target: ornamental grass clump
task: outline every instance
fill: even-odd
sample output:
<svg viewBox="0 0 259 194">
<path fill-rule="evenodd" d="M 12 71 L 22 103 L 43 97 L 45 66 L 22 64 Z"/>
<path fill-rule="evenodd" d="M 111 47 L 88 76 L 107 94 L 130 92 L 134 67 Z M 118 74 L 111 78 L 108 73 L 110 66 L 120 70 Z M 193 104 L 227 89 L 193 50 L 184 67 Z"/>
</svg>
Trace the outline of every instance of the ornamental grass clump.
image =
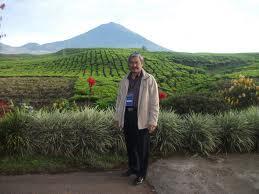
<svg viewBox="0 0 259 194">
<path fill-rule="evenodd" d="M 23 111 L 22 109 L 17 108 L 12 111 L 7 113 L 4 118 L 3 117 L 0 121 L 0 140 L 1 138 L 0 147 L 0 153 L 10 155 L 16 155 L 23 156 L 26 154 L 32 154 L 33 150 L 32 149 L 31 143 L 32 143 L 30 138 L 28 134 L 29 132 L 27 128 L 27 125 L 30 121 L 30 115 Z"/>
<path fill-rule="evenodd" d="M 180 150 L 184 147 L 184 141 L 183 143 L 184 137 L 184 129 L 181 127 L 182 121 L 179 116 L 172 111 L 173 112 L 165 111 L 161 111 L 158 122 L 157 132 L 153 135 L 151 135 L 151 140 L 152 150 L 155 152 L 160 153 L 163 155 L 167 155 Z"/>
<path fill-rule="evenodd" d="M 248 122 L 245 115 L 240 112 L 232 110 L 223 114 L 219 114 L 216 118 L 217 125 L 219 126 L 220 130 L 220 138 L 222 142 L 220 149 L 224 152 L 248 152 L 253 150 L 255 146 L 255 132 L 251 127 L 251 126 Z"/>
<path fill-rule="evenodd" d="M 218 126 L 216 124 L 215 120 L 213 116 L 208 114 L 203 115 L 199 113 L 195 113 L 191 112 L 193 113 L 184 116 L 185 120 L 182 125 L 183 129 L 185 130 L 184 135 L 184 139 L 185 145 L 188 150 L 193 153 L 197 153 L 203 155 L 209 155 L 209 153 L 213 153 L 213 152 L 217 151 L 217 147 L 220 143 Z"/>
</svg>

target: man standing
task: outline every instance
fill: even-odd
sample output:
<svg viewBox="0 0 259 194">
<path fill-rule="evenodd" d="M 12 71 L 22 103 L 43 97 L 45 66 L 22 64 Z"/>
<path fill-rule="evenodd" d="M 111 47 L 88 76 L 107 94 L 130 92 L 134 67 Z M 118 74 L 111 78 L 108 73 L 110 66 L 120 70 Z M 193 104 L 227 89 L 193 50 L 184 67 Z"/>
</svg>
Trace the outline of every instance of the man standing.
<svg viewBox="0 0 259 194">
<path fill-rule="evenodd" d="M 159 111 L 159 96 L 157 83 L 154 77 L 143 69 L 144 59 L 139 53 L 135 52 L 128 57 L 128 65 L 130 72 L 120 81 L 116 103 L 115 122 L 115 126 L 123 130 L 127 147 L 128 165 L 128 170 L 122 174 L 125 176 L 129 176 L 134 173 L 137 176 L 133 183 L 136 185 L 141 184 L 145 180 L 147 172 L 150 147 L 150 133 L 154 132 L 157 126 Z"/>
</svg>

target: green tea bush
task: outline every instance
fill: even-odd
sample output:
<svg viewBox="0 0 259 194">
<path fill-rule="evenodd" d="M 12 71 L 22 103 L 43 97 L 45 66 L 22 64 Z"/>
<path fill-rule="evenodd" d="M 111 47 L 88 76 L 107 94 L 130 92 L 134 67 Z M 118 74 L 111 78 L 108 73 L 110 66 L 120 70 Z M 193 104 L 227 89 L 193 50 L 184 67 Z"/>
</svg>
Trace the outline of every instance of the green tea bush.
<svg viewBox="0 0 259 194">
<path fill-rule="evenodd" d="M 176 113 L 181 114 L 188 114 L 192 112 L 198 113 L 202 113 L 207 114 L 205 113 L 215 114 L 219 112 L 223 112 L 229 110 L 230 106 L 229 105 L 225 103 L 224 99 L 219 97 L 208 96 L 208 94 L 204 93 L 197 93 L 193 94 L 184 94 L 176 96 L 172 96 L 162 101 L 161 102 L 161 107 L 164 109 L 170 109 L 175 111 Z"/>
</svg>

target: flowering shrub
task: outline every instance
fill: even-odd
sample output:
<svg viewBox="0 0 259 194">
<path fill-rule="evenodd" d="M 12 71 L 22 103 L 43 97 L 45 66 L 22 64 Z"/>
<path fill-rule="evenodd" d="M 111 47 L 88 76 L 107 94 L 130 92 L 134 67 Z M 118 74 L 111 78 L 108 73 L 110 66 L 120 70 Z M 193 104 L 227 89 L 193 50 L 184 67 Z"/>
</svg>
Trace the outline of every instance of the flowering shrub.
<svg viewBox="0 0 259 194">
<path fill-rule="evenodd" d="M 34 110 L 32 106 L 31 106 L 27 103 L 24 102 L 19 105 L 21 105 L 21 109 L 23 109 L 25 111 L 29 112 L 33 112 Z"/>
<path fill-rule="evenodd" d="M 256 94 L 257 90 L 259 89 L 256 85 L 254 80 L 250 78 L 249 78 L 244 77 L 246 76 L 240 75 L 238 79 L 231 80 L 231 85 L 230 87 L 220 91 L 222 93 L 225 100 L 225 101 L 233 107 L 246 107 L 253 104 L 256 104 L 258 100 L 258 94 Z"/>
<path fill-rule="evenodd" d="M 80 94 L 88 94 L 92 95 L 93 94 L 93 90 L 92 89 L 95 84 L 96 84 L 96 80 L 91 76 L 85 81 L 87 82 L 89 87 L 89 92 L 88 89 L 84 90 L 85 89 L 81 90 L 80 89 Z M 82 77 L 78 78 L 83 81 L 86 80 Z"/>
<path fill-rule="evenodd" d="M 66 99 L 62 98 L 61 98 L 57 100 L 52 104 L 52 108 L 55 110 L 59 110 L 59 112 L 61 112 L 65 110 L 74 110 L 74 111 L 78 110 L 78 108 L 75 102 L 76 101 L 70 102 Z"/>
<path fill-rule="evenodd" d="M 93 94 L 92 87 L 95 85 L 96 81 L 93 77 L 90 76 L 87 80 L 87 81 L 89 85 L 89 90 L 90 94 Z"/>
<path fill-rule="evenodd" d="M 159 93 L 159 100 L 163 100 L 163 99 L 167 98 L 167 94 L 165 92 L 161 91 Z"/>
</svg>

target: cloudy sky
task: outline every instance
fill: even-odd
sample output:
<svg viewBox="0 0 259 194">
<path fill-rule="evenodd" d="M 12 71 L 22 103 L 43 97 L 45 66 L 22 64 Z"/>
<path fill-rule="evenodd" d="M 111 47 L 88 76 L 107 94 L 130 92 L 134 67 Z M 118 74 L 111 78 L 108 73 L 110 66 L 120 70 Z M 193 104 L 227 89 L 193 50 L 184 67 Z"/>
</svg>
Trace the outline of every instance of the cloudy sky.
<svg viewBox="0 0 259 194">
<path fill-rule="evenodd" d="M 1 27 L 1 31 L 8 35 L 0 41 L 13 46 L 19 46 L 31 42 L 36 42 L 41 44 L 61 40 L 67 39 L 87 31 L 104 23 L 112 22 L 116 22 L 158 44 L 175 51 L 192 52 L 259 52 L 259 0 L 129 0 L 78 0 L 74 1 L 62 0 L 0 0 L 0 3 L 6 3 L 5 9 L 0 11 L 2 18 Z"/>
</svg>

